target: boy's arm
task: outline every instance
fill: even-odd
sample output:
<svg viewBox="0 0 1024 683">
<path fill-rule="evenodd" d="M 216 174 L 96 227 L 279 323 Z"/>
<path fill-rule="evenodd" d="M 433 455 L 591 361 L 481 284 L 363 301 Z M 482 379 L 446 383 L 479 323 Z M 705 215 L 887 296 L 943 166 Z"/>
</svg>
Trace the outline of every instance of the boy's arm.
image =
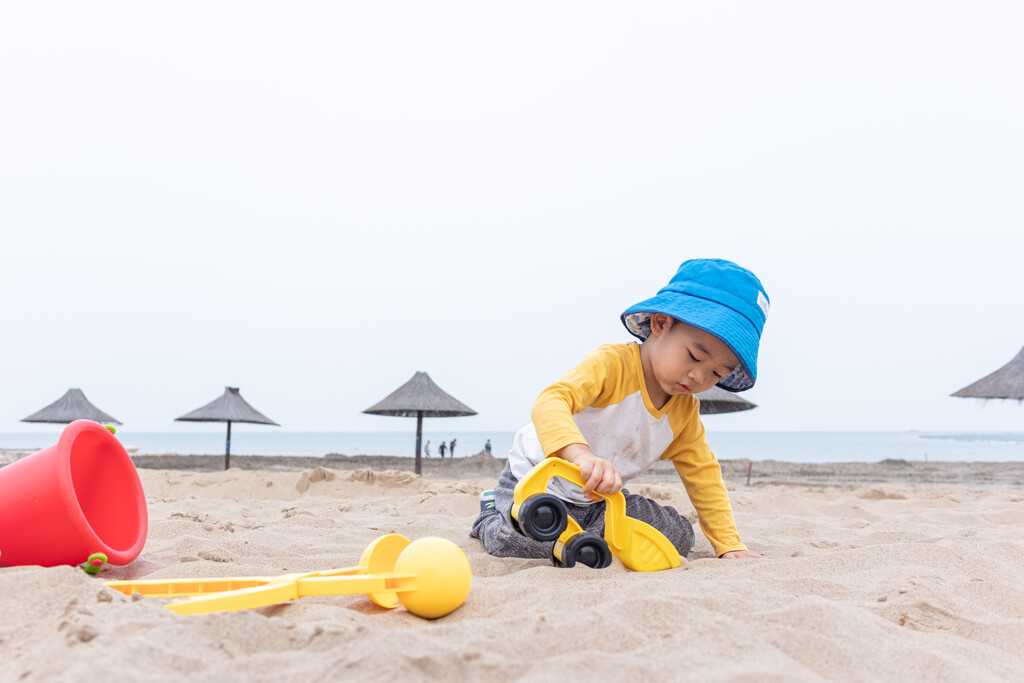
<svg viewBox="0 0 1024 683">
<path fill-rule="evenodd" d="M 729 557 L 755 557 L 740 540 L 736 527 L 728 494 L 722 478 L 720 466 L 706 441 L 704 429 L 701 423 L 696 438 L 666 452 L 666 458 L 670 458 L 682 481 L 689 497 L 698 513 L 701 529 L 712 544 L 717 558 L 730 553 Z M 731 555 L 737 551 L 746 551 L 741 554 Z"/>
<path fill-rule="evenodd" d="M 573 416 L 600 400 L 603 394 L 613 390 L 617 379 L 621 379 L 621 371 L 616 372 L 617 365 L 614 354 L 602 347 L 589 355 L 557 382 L 543 390 L 536 400 L 531 413 L 531 417 L 544 453 L 546 457 L 560 457 L 579 466 L 584 485 L 582 493 L 595 502 L 602 500 L 594 491 L 612 495 L 621 490 L 622 480 L 615 466 L 609 461 L 594 454 L 578 429 Z"/>
<path fill-rule="evenodd" d="M 606 385 L 615 381 L 609 367 L 614 361 L 610 352 L 601 347 L 587 356 L 559 380 L 542 391 L 533 405 L 531 417 L 545 456 L 552 456 L 571 444 L 587 444 L 572 417 L 597 402 L 606 391 Z"/>
</svg>

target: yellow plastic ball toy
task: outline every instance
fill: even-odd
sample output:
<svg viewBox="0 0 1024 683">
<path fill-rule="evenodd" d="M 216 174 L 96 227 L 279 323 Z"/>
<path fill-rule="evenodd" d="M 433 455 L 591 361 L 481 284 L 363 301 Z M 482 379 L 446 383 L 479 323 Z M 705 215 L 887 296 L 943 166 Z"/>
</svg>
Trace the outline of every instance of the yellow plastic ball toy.
<svg viewBox="0 0 1024 683">
<path fill-rule="evenodd" d="M 400 575 L 413 575 L 417 577 L 415 590 L 398 592 L 398 599 L 407 610 L 421 617 L 433 619 L 447 615 L 462 605 L 469 593 L 472 577 L 470 564 L 464 552 L 452 541 L 438 537 L 426 537 L 414 541 L 402 551 L 395 566 L 395 574 Z"/>
</svg>

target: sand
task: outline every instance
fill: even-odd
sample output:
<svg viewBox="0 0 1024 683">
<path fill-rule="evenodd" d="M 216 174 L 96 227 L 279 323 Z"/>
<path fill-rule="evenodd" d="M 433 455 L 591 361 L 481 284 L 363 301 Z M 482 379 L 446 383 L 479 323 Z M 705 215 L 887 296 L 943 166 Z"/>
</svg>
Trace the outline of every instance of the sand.
<svg viewBox="0 0 1024 683">
<path fill-rule="evenodd" d="M 492 558 L 467 533 L 478 510 L 477 494 L 493 484 L 500 464 L 481 458 L 425 461 L 423 478 L 382 459 L 231 459 L 238 466 L 226 472 L 187 456 L 136 456 L 150 511 L 149 537 L 141 556 L 126 567 L 109 567 L 96 579 L 73 567 L 0 569 L 0 680 L 210 680 L 302 681 L 321 680 L 741 680 L 1023 680 L 1024 668 L 1024 487 L 1019 466 L 895 463 L 852 466 L 815 466 L 755 463 L 746 486 L 747 463 L 726 463 L 726 474 L 741 535 L 764 559 L 741 561 L 716 560 L 702 535 L 681 569 L 646 574 L 627 571 L 617 560 L 606 570 L 556 568 L 546 561 Z M 467 553 L 474 576 L 466 604 L 448 616 L 429 622 L 401 608 L 387 612 L 360 595 L 316 597 L 235 613 L 183 617 L 163 608 L 163 599 L 132 599 L 104 587 L 102 580 L 271 575 L 355 565 L 365 545 L 387 532 L 449 538 Z M 681 485 L 659 470 L 630 488 L 694 515 Z"/>
</svg>

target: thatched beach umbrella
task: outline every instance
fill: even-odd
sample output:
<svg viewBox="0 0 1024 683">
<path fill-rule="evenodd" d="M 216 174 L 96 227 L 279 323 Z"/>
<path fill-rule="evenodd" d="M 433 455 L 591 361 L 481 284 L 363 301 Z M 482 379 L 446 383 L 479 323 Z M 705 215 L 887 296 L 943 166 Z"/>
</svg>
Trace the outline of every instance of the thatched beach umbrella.
<svg viewBox="0 0 1024 683">
<path fill-rule="evenodd" d="M 451 417 L 476 415 L 476 412 L 445 392 L 433 382 L 426 372 L 417 372 L 410 380 L 378 403 L 362 412 L 368 414 L 417 418 L 415 461 L 415 474 L 421 474 L 421 457 L 422 423 L 424 417 Z"/>
<path fill-rule="evenodd" d="M 1010 399 L 1020 401 L 1024 400 L 1024 348 L 1008 363 L 994 372 L 950 395 L 957 397 L 967 397 L 987 399 Z"/>
<path fill-rule="evenodd" d="M 86 419 L 105 424 L 121 424 L 119 421 L 96 407 L 88 400 L 80 389 L 72 388 L 56 401 L 20 421 L 25 422 L 66 424 L 78 419 Z"/>
<path fill-rule="evenodd" d="M 237 387 L 226 387 L 223 395 L 210 403 L 182 416 L 175 419 L 175 421 L 220 422 L 227 422 L 227 432 L 225 456 L 225 470 L 229 469 L 231 432 L 231 422 L 253 423 L 280 426 L 256 410 L 241 397 Z"/>
<path fill-rule="evenodd" d="M 715 386 L 708 390 L 694 395 L 700 400 L 700 415 L 737 412 L 752 409 L 758 406 L 733 393 Z"/>
</svg>

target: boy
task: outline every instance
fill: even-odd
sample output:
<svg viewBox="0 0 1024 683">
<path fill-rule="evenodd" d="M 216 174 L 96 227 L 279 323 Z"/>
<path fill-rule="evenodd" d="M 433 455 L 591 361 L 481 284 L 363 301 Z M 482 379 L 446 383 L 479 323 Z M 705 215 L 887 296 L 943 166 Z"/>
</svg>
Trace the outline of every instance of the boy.
<svg viewBox="0 0 1024 683">
<path fill-rule="evenodd" d="M 620 317 L 627 330 L 643 343 L 602 345 L 557 382 L 543 391 L 534 404 L 531 423 L 517 431 L 507 464 L 491 497 L 487 491 L 470 535 L 480 539 L 490 554 L 503 557 L 550 558 L 552 543 L 533 541 L 513 529 L 510 516 L 515 485 L 533 466 L 547 457 L 560 457 L 579 466 L 585 484 L 582 488 L 559 478 L 553 480 L 548 491 L 565 501 L 569 514 L 586 530 L 603 537 L 604 502 L 596 493 L 615 494 L 628 481 L 662 459 L 671 459 L 699 516 L 700 525 L 719 558 L 761 557 L 740 542 L 720 467 L 707 442 L 695 395 L 716 385 L 733 392 L 743 391 L 755 385 L 758 344 L 770 303 L 760 282 L 751 272 L 731 262 L 717 259 L 697 259 L 684 262 L 666 287 L 655 296 L 628 308 Z M 673 508 L 625 491 L 627 514 L 659 529 L 685 557 L 695 541 L 692 525 Z"/>
</svg>

